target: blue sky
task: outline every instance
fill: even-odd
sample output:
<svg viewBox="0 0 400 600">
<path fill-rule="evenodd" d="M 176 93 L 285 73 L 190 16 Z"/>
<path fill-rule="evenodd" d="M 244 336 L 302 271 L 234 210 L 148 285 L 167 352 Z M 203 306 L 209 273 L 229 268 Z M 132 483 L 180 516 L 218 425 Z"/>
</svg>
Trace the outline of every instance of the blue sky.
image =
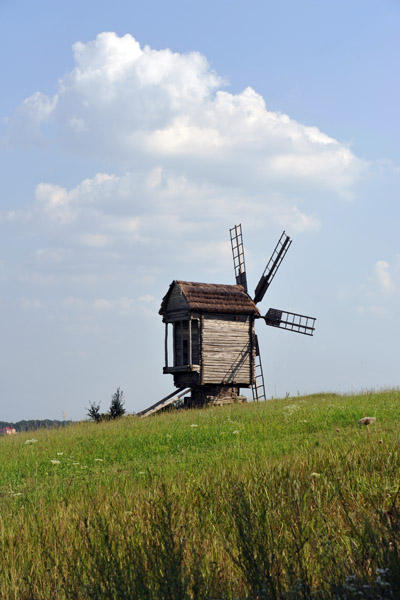
<svg viewBox="0 0 400 600">
<path fill-rule="evenodd" d="M 1 340 L 0 419 L 83 417 L 90 401 L 101 402 L 104 410 L 118 385 L 124 390 L 128 411 L 142 408 L 172 391 L 172 378 L 162 375 L 164 330 L 157 308 L 172 279 L 234 283 L 228 228 L 242 221 L 250 286 L 253 290 L 283 228 L 294 242 L 260 309 L 271 306 L 317 316 L 317 333 L 312 339 L 257 325 L 269 395 L 356 390 L 399 385 L 398 359 L 400 278 L 399 210 L 400 154 L 399 83 L 400 3 L 394 0 L 339 2 L 153 2 L 29 2 L 0 0 L 0 70 L 2 78 L 0 101 L 0 150 L 3 169 L 0 184 L 0 274 Z"/>
</svg>

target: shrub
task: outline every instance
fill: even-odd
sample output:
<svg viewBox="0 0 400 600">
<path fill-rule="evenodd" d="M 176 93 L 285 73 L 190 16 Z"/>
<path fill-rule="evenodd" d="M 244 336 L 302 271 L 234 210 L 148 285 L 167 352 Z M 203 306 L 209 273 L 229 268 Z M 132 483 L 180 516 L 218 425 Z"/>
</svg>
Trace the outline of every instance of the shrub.
<svg viewBox="0 0 400 600">
<path fill-rule="evenodd" d="M 99 422 L 102 420 L 102 416 L 100 413 L 100 404 L 97 404 L 90 402 L 90 406 L 87 410 L 87 416 L 92 420 L 95 422 Z"/>
<path fill-rule="evenodd" d="M 111 419 L 115 419 L 120 417 L 124 415 L 126 411 L 124 407 L 123 391 L 118 387 L 116 392 L 112 396 L 111 402 L 109 410 L 109 414 Z"/>
</svg>

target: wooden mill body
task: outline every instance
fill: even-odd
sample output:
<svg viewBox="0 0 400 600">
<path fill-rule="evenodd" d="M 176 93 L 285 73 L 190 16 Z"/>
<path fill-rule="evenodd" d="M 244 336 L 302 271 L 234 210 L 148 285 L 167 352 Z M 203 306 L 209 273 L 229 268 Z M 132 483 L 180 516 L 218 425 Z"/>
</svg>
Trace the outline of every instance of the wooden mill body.
<svg viewBox="0 0 400 600">
<path fill-rule="evenodd" d="M 239 395 L 239 387 L 248 388 L 254 384 L 255 378 L 256 339 L 254 328 L 255 319 L 261 317 L 258 309 L 241 285 L 228 285 L 173 281 L 161 304 L 160 313 L 165 324 L 165 364 L 163 372 L 172 374 L 176 388 L 191 387 L 191 398 L 186 400 L 187 404 L 201 404 L 209 402 L 222 403 L 234 401 Z M 172 357 L 169 356 L 168 348 L 170 344 L 172 328 Z"/>
</svg>

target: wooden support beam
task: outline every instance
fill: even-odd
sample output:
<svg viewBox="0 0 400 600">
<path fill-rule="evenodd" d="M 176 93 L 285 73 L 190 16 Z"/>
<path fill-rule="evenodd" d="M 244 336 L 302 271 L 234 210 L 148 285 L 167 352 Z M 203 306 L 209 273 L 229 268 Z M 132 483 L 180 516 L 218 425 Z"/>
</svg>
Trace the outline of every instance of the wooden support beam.
<svg viewBox="0 0 400 600">
<path fill-rule="evenodd" d="M 165 368 L 168 368 L 168 324 L 166 321 L 165 326 Z"/>
<path fill-rule="evenodd" d="M 161 409 L 166 407 L 190 391 L 191 388 L 187 387 L 188 388 L 180 388 L 174 391 L 170 394 L 164 398 L 147 408 L 137 413 L 138 416 L 142 417 L 146 417 Z"/>
<path fill-rule="evenodd" d="M 188 330 L 189 339 L 188 350 L 188 362 L 191 367 L 192 363 L 192 321 L 193 320 L 189 319 Z"/>
</svg>

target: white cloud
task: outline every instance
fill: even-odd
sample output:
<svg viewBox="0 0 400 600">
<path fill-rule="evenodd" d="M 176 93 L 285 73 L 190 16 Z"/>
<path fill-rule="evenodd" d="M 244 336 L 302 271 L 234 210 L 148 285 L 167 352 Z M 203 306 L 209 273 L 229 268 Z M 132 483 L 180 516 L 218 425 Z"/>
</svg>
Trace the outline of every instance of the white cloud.
<svg viewBox="0 0 400 600">
<path fill-rule="evenodd" d="M 91 247 L 101 247 L 109 245 L 109 239 L 106 235 L 98 233 L 89 233 L 81 235 L 82 244 Z"/>
<path fill-rule="evenodd" d="M 378 286 L 379 291 L 385 294 L 389 294 L 396 291 L 396 287 L 391 271 L 389 263 L 383 260 L 378 260 L 375 265 L 374 270 L 374 279 Z"/>
<path fill-rule="evenodd" d="M 387 314 L 388 310 L 383 307 L 379 305 L 375 305 L 365 306 L 361 305 L 356 307 L 356 311 L 360 314 L 364 315 L 365 314 L 373 314 L 378 316 L 382 316 Z"/>
<path fill-rule="evenodd" d="M 237 94 L 222 90 L 225 81 L 211 70 L 205 58 L 197 52 L 182 54 L 140 46 L 130 34 L 119 37 L 113 32 L 99 34 L 95 40 L 86 44 L 79 42 L 74 45 L 75 68 L 59 80 L 57 92 L 50 98 L 38 92 L 24 101 L 10 120 L 9 136 L 25 127 L 27 142 L 34 128 L 36 137 L 41 124 L 52 123 L 51 133 L 45 133 L 55 143 L 74 150 L 117 161 L 123 161 L 129 171 L 134 171 L 140 165 L 150 168 L 159 164 L 194 181 L 207 179 L 211 183 L 263 188 L 267 185 L 284 185 L 288 181 L 306 181 L 321 188 L 332 188 L 343 193 L 350 187 L 364 166 L 345 144 L 340 143 L 314 127 L 302 125 L 284 114 L 267 110 L 264 99 L 250 87 Z"/>
<path fill-rule="evenodd" d="M 158 311 L 158 301 L 152 295 L 145 295 L 137 298 L 122 296 L 117 298 L 109 299 L 101 297 L 88 300 L 71 296 L 66 297 L 62 303 L 62 308 L 93 316 L 104 313 L 113 313 L 120 316 L 154 316 L 156 306 Z"/>
<path fill-rule="evenodd" d="M 142 250 L 162 246 L 166 249 L 161 259 L 173 260 L 186 262 L 203 258 L 205 254 L 216 256 L 219 244 L 216 240 L 206 242 L 203 235 L 205 227 L 211 232 L 225 226 L 226 216 L 230 215 L 229 222 L 240 221 L 245 217 L 252 228 L 269 226 L 289 229 L 293 232 L 317 231 L 321 225 L 316 215 L 308 214 L 296 204 L 302 199 L 292 199 L 278 192 L 249 193 L 244 189 L 191 180 L 162 167 L 156 167 L 138 175 L 130 173 L 119 177 L 102 172 L 70 189 L 52 184 L 39 184 L 36 189 L 35 201 L 32 207 L 18 213 L 15 220 L 42 234 L 41 245 L 47 236 L 50 246 L 37 248 L 33 255 L 36 265 L 49 265 L 73 260 L 78 249 L 104 251 L 108 250 L 108 258 L 118 257 L 115 253 L 126 254 L 126 246 L 140 244 Z M 191 249 L 183 255 L 177 239 L 185 239 L 191 242 Z M 192 238 L 197 235 L 199 242 Z"/>
<path fill-rule="evenodd" d="M 64 188 L 56 185 L 42 183 L 37 186 L 36 191 L 36 200 L 38 205 L 49 218 L 52 221 L 57 224 L 63 225 L 72 223 L 75 219 L 77 214 L 78 208 L 71 206 L 67 192 Z"/>
<path fill-rule="evenodd" d="M 154 282 L 165 264 L 208 265 L 216 271 L 226 260 L 226 245 L 221 243 L 221 232 L 236 222 L 243 222 L 246 230 L 286 229 L 291 233 L 315 232 L 321 227 L 317 197 L 326 195 L 337 200 L 351 195 L 356 181 L 365 167 L 347 145 L 339 142 L 313 126 L 306 126 L 281 113 L 268 110 L 264 98 L 249 86 L 237 95 L 226 91 L 224 80 L 211 70 L 204 56 L 196 52 L 182 54 L 143 47 L 130 35 L 119 37 L 114 33 L 101 33 L 92 42 L 74 44 L 75 67 L 60 79 L 54 95 L 50 97 L 38 92 L 25 100 L 9 120 L 7 139 L 19 144 L 38 143 L 40 137 L 48 150 L 59 155 L 67 149 L 77 160 L 83 154 L 97 170 L 71 186 L 43 181 L 36 186 L 34 202 L 25 208 L 0 212 L 0 221 L 6 226 L 17 223 L 41 239 L 17 274 L 20 280 L 49 286 L 52 280 L 69 284 L 99 287 L 100 283 L 126 280 L 127 274 L 137 282 Z M 131 311 L 129 302 L 124 300 L 119 309 Z M 98 309 L 108 306 L 99 302 Z"/>
<path fill-rule="evenodd" d="M 40 213 L 57 225 L 69 225 L 77 219 L 80 213 L 84 208 L 93 206 L 95 210 L 100 205 L 108 200 L 114 183 L 118 179 L 114 176 L 102 173 L 98 173 L 91 179 L 86 179 L 76 187 L 68 191 L 63 187 L 57 185 L 45 183 L 41 183 L 37 185 L 35 193 L 35 201 L 34 210 L 38 213 Z"/>
<path fill-rule="evenodd" d="M 25 99 L 21 105 L 16 110 L 13 118 L 9 120 L 8 128 L 5 139 L 9 142 L 24 145 L 34 144 L 35 145 L 43 143 L 43 135 L 41 129 L 41 125 L 45 123 L 51 118 L 57 104 L 58 98 L 57 94 L 50 98 L 41 92 L 37 91 L 31 96 Z"/>
<path fill-rule="evenodd" d="M 113 307 L 113 303 L 103 298 L 98 298 L 100 299 L 95 299 L 92 304 L 93 308 L 96 310 L 100 311 L 109 310 Z"/>
<path fill-rule="evenodd" d="M 69 120 L 69 124 L 71 128 L 77 132 L 83 132 L 87 130 L 87 127 L 83 119 L 72 116 Z"/>
<path fill-rule="evenodd" d="M 155 302 L 157 300 L 151 295 L 147 294 L 139 297 L 138 300 L 139 301 L 147 304 Z"/>
<path fill-rule="evenodd" d="M 400 291 L 400 254 L 395 257 L 391 265 L 387 260 L 378 259 L 371 269 L 370 273 L 366 276 L 364 284 L 359 287 L 357 294 L 362 300 L 355 310 L 360 314 L 372 313 L 376 315 L 385 315 L 397 310 Z"/>
<path fill-rule="evenodd" d="M 68 249 L 57 247 L 52 248 L 40 248 L 35 251 L 34 254 L 35 259 L 40 263 L 49 264 L 54 264 L 63 262 L 67 258 L 71 255 L 71 251 Z"/>
<path fill-rule="evenodd" d="M 42 308 L 42 303 L 40 300 L 23 297 L 19 299 L 18 303 L 21 308 L 26 309 L 37 309 L 35 310 Z"/>
</svg>

